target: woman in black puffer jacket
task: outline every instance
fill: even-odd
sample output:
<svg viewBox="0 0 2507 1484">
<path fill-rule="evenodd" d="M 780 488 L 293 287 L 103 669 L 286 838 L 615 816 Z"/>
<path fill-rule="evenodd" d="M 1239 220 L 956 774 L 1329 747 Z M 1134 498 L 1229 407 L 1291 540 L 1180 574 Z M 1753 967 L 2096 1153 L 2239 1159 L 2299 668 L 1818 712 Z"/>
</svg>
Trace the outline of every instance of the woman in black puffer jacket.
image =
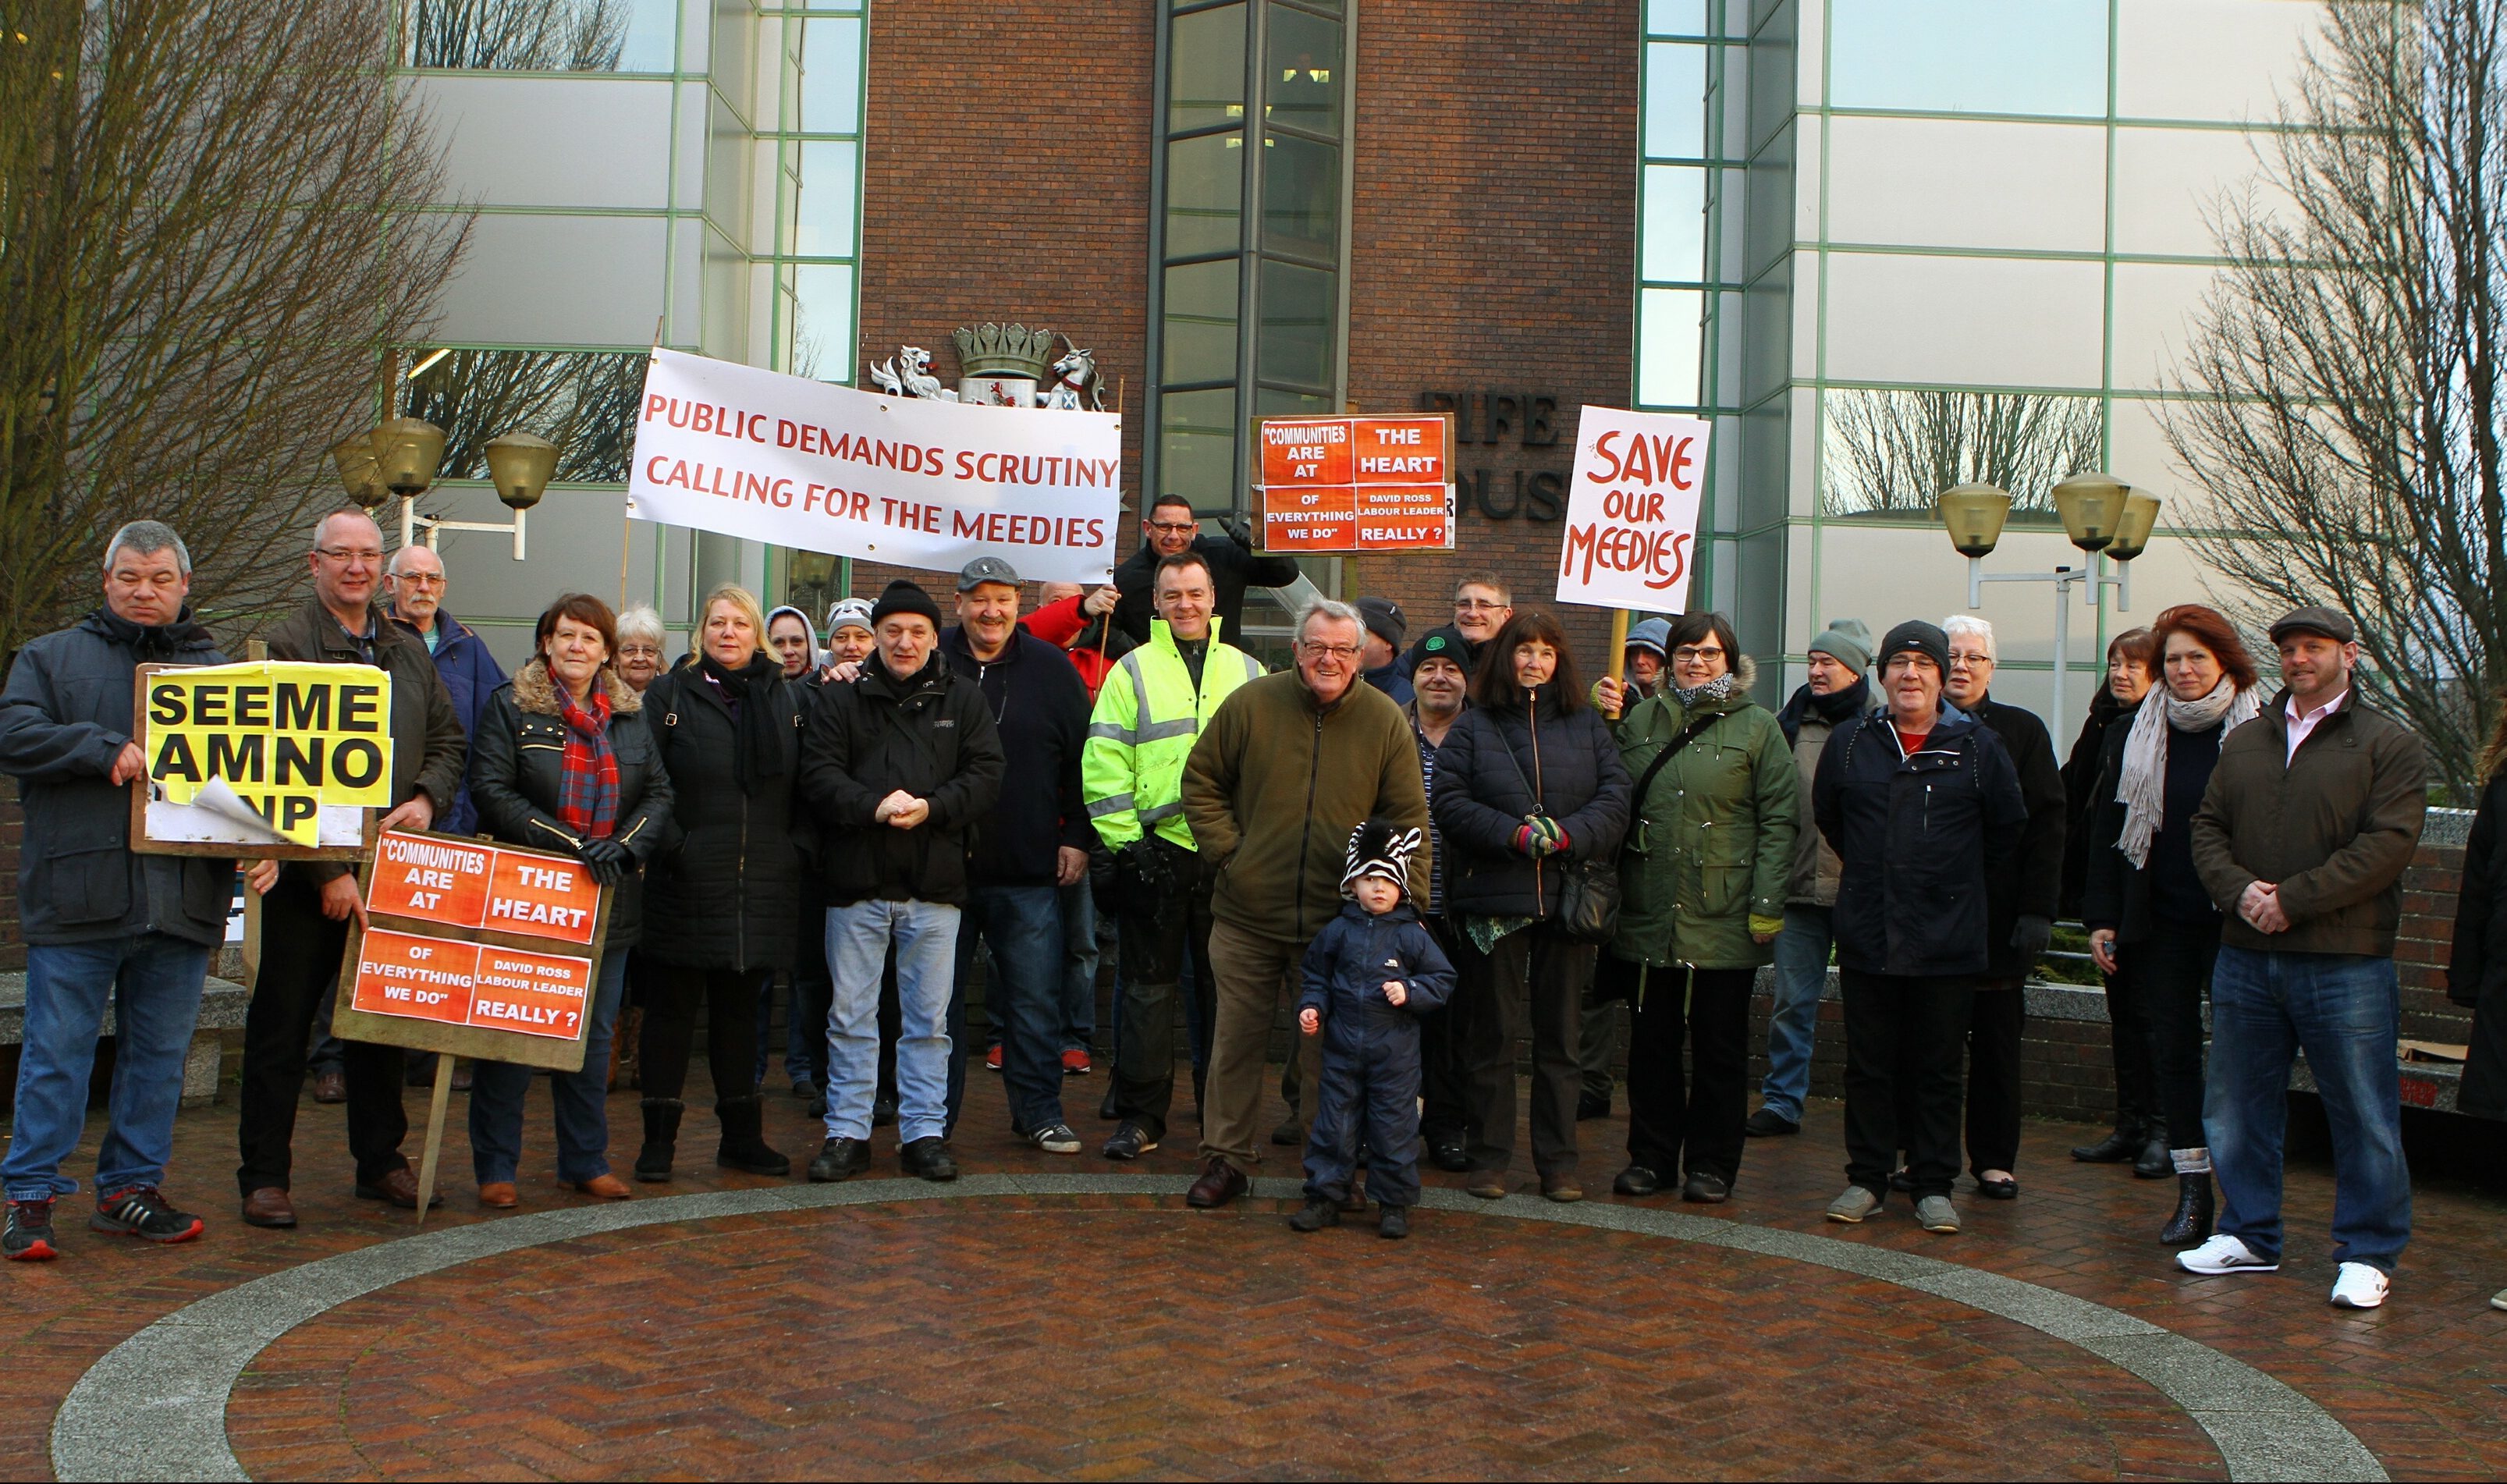
<svg viewBox="0 0 2507 1484">
<path fill-rule="evenodd" d="M 1570 938 L 1557 922 L 1567 866 L 1592 858 L 1614 859 L 1627 819 L 1631 783 L 1605 722 L 1589 706 L 1557 620 L 1537 610 L 1517 615 L 1490 641 L 1472 681 L 1472 701 L 1439 749 L 1431 810 L 1448 851 L 1446 905 L 1457 933 L 1458 987 L 1451 1007 L 1474 1104 L 1470 1193 L 1490 1199 L 1506 1194 L 1515 1117 L 1511 1041 L 1529 1012 L 1535 1063 L 1532 1120 L 1533 1157 L 1544 1194 L 1560 1202 L 1580 1199 L 1575 1116 L 1579 1088 L 1578 1034 L 1581 990 L 1591 973 L 1596 946 Z"/>
<path fill-rule="evenodd" d="M 692 660 L 655 680 L 643 699 L 675 792 L 673 821 L 647 883 L 647 914 L 658 929 L 639 949 L 663 966 L 659 992 L 645 1009 L 640 1057 L 645 1137 L 634 1170 L 639 1180 L 670 1178 L 697 1005 L 707 1005 L 708 1053 L 722 1136 L 716 1163 L 754 1174 L 783 1176 L 790 1161 L 763 1141 L 755 1073 L 755 1008 L 764 983 L 794 960 L 805 853 L 815 839 L 804 811 L 795 810 L 799 745 L 811 693 L 784 678 L 776 656 L 760 644 L 765 627 L 754 597 L 728 583 L 708 595 Z"/>
</svg>

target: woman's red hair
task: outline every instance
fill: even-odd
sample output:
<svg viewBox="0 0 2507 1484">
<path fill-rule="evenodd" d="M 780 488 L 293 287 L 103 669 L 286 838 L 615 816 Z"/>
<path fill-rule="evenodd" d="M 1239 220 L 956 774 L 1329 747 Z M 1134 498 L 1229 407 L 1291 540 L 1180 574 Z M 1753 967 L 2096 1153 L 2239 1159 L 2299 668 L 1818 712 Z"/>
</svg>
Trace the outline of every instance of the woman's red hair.
<svg viewBox="0 0 2507 1484">
<path fill-rule="evenodd" d="M 2255 663 L 2234 626 L 2223 614 L 2203 604 L 2176 604 L 2161 613 L 2151 630 L 2156 651 L 2153 670 L 2163 669 L 2167 642 L 2173 633 L 2182 632 L 2211 653 L 2237 690 L 2248 690 L 2259 683 L 2259 672 Z"/>
</svg>

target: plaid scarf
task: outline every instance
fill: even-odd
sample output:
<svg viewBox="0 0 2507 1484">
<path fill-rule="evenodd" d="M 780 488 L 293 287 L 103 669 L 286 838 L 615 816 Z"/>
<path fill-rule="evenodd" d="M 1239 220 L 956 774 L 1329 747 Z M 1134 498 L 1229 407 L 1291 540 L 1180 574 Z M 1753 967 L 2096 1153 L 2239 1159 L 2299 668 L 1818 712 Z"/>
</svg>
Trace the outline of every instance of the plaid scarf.
<svg viewBox="0 0 2507 1484">
<path fill-rule="evenodd" d="M 577 704 L 561 683 L 555 686 L 567 735 L 563 754 L 558 806 L 559 820 L 565 828 L 596 838 L 606 838 L 613 833 L 620 790 L 617 763 L 606 732 L 611 713 L 610 698 L 596 679 L 588 708 Z"/>
</svg>

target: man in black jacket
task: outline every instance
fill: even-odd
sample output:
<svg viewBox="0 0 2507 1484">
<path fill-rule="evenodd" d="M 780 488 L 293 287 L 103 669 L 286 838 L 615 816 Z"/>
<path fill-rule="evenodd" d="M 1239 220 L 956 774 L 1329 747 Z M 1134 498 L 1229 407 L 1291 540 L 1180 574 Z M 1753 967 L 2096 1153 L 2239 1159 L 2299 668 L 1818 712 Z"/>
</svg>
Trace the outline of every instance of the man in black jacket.
<svg viewBox="0 0 2507 1484">
<path fill-rule="evenodd" d="M 1113 584 L 1120 595 L 1114 616 L 1116 626 L 1138 644 L 1148 643 L 1153 613 L 1152 585 L 1159 561 L 1189 549 L 1205 557 L 1217 594 L 1213 612 L 1220 621 L 1219 632 L 1232 636 L 1242 633 L 1241 615 L 1247 587 L 1280 588 L 1295 582 L 1301 573 L 1292 558 L 1261 555 L 1253 552 L 1249 529 L 1241 520 L 1229 521 L 1224 536 L 1203 536 L 1190 500 L 1172 492 L 1156 498 L 1143 521 L 1144 545 L 1113 573 Z"/>
<path fill-rule="evenodd" d="M 174 1209 L 160 1193 L 209 958 L 223 938 L 236 867 L 230 859 L 135 853 L 129 849 L 130 784 L 147 767 L 133 737 L 134 671 L 141 663 L 214 665 L 226 662 L 185 604 L 190 583 L 189 555 L 171 528 L 144 520 L 121 527 L 107 544 L 103 567 L 104 605 L 68 630 L 37 637 L 17 654 L 0 700 L 0 770 L 19 778 L 26 818 L 18 879 L 21 928 L 29 946 L 23 1043 L 16 1086 L 14 1136 L 1 1173 L 10 1204 L 0 1257 L 43 1261 L 57 1255 L 51 1218 L 56 1198 L 78 1189 L 59 1170 L 81 1140 L 98 1034 L 108 1002 L 119 1006 L 108 1129 L 99 1149 L 92 1227 L 165 1243 L 189 1241 L 204 1230 L 200 1217 Z M 276 872 L 266 866 L 255 875 L 264 890 Z"/>
<path fill-rule="evenodd" d="M 883 966 L 893 944 L 902 1026 L 896 1051 L 900 1165 L 906 1173 L 945 1181 L 958 1174 L 946 1142 L 951 1041 L 947 1024 L 962 908 L 968 898 L 967 832 L 994 807 L 1005 762 L 993 717 L 976 683 L 958 676 L 938 652 L 939 610 L 922 588 L 894 581 L 871 612 L 875 646 L 855 681 L 827 686 L 809 721 L 801 755 L 801 790 L 820 826 L 833 1001 L 824 1144 L 808 1171 L 813 1181 L 841 1180 L 865 1169 L 879 1059 L 878 1009 Z"/>
<path fill-rule="evenodd" d="M 1961 613 L 1944 621 L 1950 664 L 1944 694 L 1949 703 L 1992 730 L 2016 768 L 2028 816 L 2019 840 L 2016 870 L 1996 874 L 1987 881 L 1987 940 L 1991 951 L 1987 973 L 1974 997 L 1966 1041 L 1969 1057 L 1965 1143 L 1980 1193 L 1990 1199 L 2015 1199 L 2018 1189 L 2013 1173 L 2020 1135 L 2020 1063 L 2024 1014 L 2024 981 L 2051 941 L 2053 920 L 2058 906 L 2070 803 L 2050 733 L 2038 715 L 1988 696 L 1999 653 L 1989 622 Z"/>
<path fill-rule="evenodd" d="M 1064 947 L 1061 889 L 1085 879 L 1091 831 L 1080 783 L 1080 760 L 1089 723 L 1089 699 L 1076 670 L 1058 647 L 1026 632 L 1019 624 L 1020 578 L 1004 560 L 986 556 L 966 565 L 957 582 L 959 625 L 941 633 L 940 649 L 957 676 L 973 683 L 996 726 L 1003 752 L 1020 759 L 1020 777 L 977 821 L 966 903 L 959 935 L 950 1025 L 949 1122 L 953 1131 L 963 1107 L 964 1069 L 970 1042 L 964 1032 L 965 1002 L 979 937 L 992 948 L 985 1009 L 1001 1031 L 1002 1068 L 1014 1134 L 1045 1153 L 1076 1154 L 1081 1142 L 1063 1119 L 1061 1035 Z"/>
</svg>

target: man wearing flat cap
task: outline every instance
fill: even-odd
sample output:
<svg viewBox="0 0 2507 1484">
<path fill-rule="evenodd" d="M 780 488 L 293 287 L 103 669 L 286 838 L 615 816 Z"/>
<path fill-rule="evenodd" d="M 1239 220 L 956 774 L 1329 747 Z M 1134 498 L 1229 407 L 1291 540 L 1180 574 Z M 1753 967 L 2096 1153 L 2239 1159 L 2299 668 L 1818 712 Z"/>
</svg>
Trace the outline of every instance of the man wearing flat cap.
<svg viewBox="0 0 2507 1484">
<path fill-rule="evenodd" d="M 2255 718 L 2228 736 L 2191 830 L 2195 868 L 2227 920 L 2212 981 L 2213 1032 L 2203 1117 L 2222 1201 L 2214 1237 L 2177 1257 L 2184 1270 L 2206 1275 L 2275 1271 L 2284 1242 L 2280 1209 L 2286 1088 L 2296 1053 L 2304 1051 L 2330 1124 L 2338 1180 L 2332 1232 L 2339 1272 L 2329 1299 L 2337 1308 L 2380 1307 L 2411 1229 L 2411 1190 L 2401 1140 L 2397 1062 L 2398 980 L 2393 958 L 2403 873 L 2417 847 L 2427 778 L 2422 742 L 2393 718 L 2364 703 L 2352 681 L 2360 645 L 2350 617 L 2328 607 L 2296 608 L 2271 628 L 2286 688 Z"/>
<path fill-rule="evenodd" d="M 1362 677 L 1368 684 L 1385 693 L 1399 705 L 1408 706 L 1414 698 L 1414 689 L 1400 663 L 1406 633 L 1406 619 L 1399 605 L 1389 597 L 1363 597 L 1354 602 L 1363 625 L 1362 666 Z"/>
</svg>

